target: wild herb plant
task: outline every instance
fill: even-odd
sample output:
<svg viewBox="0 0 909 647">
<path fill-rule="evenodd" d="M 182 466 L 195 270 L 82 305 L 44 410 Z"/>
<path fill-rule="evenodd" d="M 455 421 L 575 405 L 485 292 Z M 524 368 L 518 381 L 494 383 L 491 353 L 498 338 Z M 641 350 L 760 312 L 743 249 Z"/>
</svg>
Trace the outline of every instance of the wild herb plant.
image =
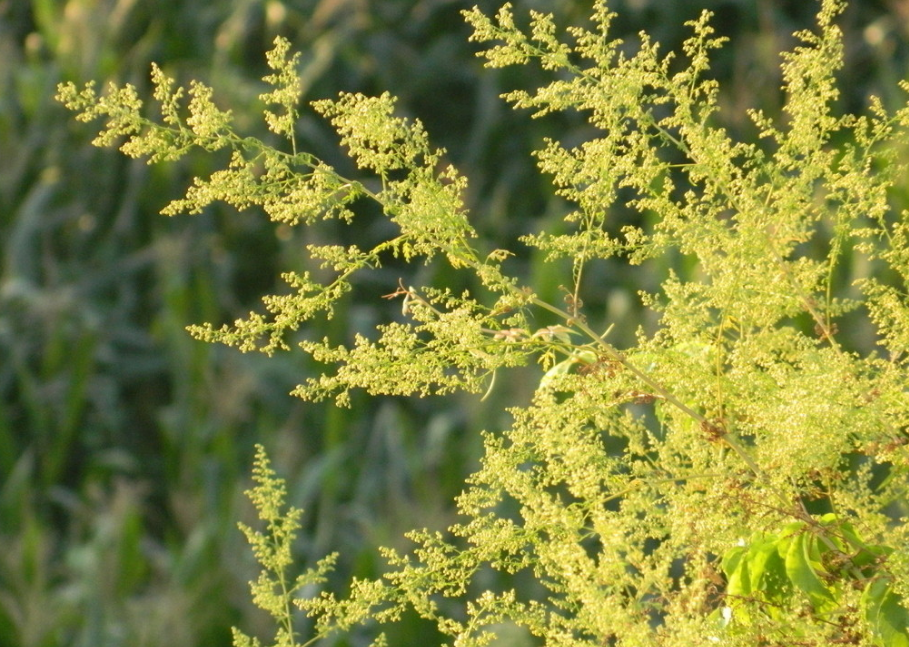
<svg viewBox="0 0 909 647">
<path fill-rule="evenodd" d="M 289 141 L 285 151 L 239 134 L 204 83 L 180 89 L 156 67 L 151 72 L 160 116 L 148 116 L 135 88 L 61 85 L 58 98 L 82 120 L 107 119 L 96 142 L 154 162 L 176 159 L 193 147 L 231 152 L 228 167 L 196 182 L 163 213 L 198 212 L 216 201 L 263 210 L 276 222 L 306 226 L 327 218 L 352 223 L 363 201 L 376 203 L 395 226 L 395 234 L 373 246 L 312 244 L 307 251 L 321 263 L 321 273 L 287 272 L 288 293 L 264 298 L 265 309 L 229 326 L 192 326 L 196 338 L 269 354 L 290 348 L 289 337 L 316 317 L 329 317 L 360 274 L 396 261 L 444 264 L 476 278 L 477 288 L 458 292 L 446 285 L 390 285 L 385 296 L 400 299 L 401 318 L 347 344 L 303 338 L 297 346 L 331 368 L 294 391 L 301 398 L 348 404 L 352 388 L 379 395 L 487 394 L 498 376 L 539 364 L 544 374 L 531 402 L 510 407 L 511 429 L 484 431 L 485 457 L 456 502 L 463 520 L 444 530 L 414 530 L 410 553 L 384 549 L 389 570 L 378 580 L 354 580 L 347 595 L 298 596 L 301 586 L 320 582 L 330 558 L 292 584 L 286 573 L 299 511 L 283 512 L 283 486 L 259 452 L 253 500 L 267 524 L 265 535 L 245 529 L 264 571 L 253 596 L 278 619 L 277 646 L 302 643 L 292 623 L 295 608 L 312 618 L 310 643 L 364 623 L 394 623 L 408 610 L 434 622 L 453 645 L 486 646 L 504 624 L 518 625 L 547 645 L 909 645 L 909 533 L 904 526 L 909 448 L 907 387 L 909 224 L 888 202 L 888 191 L 904 179 L 909 106 L 891 113 L 873 96 L 864 115 L 838 115 L 836 75 L 843 65 L 842 36 L 834 21 L 846 6 L 841 0 L 822 0 L 815 31 L 798 32 L 799 47 L 783 55 L 783 118 L 751 111 L 757 141 L 735 141 L 723 127 L 709 57 L 724 43 L 712 30 L 708 11 L 691 23 L 680 61 L 643 35 L 633 49 L 609 36 L 614 14 L 598 2 L 589 27 L 558 32 L 552 16 L 531 12 L 528 28 L 519 27 L 509 5 L 490 18 L 476 9 L 464 13 L 490 67 L 537 64 L 556 78 L 535 92 L 511 92 L 504 98 L 538 116 L 560 111 L 582 112 L 598 135 L 574 147 L 552 140 L 536 153 L 541 171 L 551 175 L 558 194 L 575 205 L 563 229 L 526 235 L 521 242 L 573 266 L 564 304 L 547 302 L 507 268 L 514 250 L 491 249 L 479 238 L 464 208 L 465 178 L 432 146 L 420 122 L 396 116 L 394 97 L 347 94 L 311 105 L 333 125 L 364 177 L 350 179 L 297 146 L 298 58 L 282 38 L 268 55 L 266 124 Z M 666 257 L 686 262 L 664 272 L 658 292 L 639 295 L 660 316 L 654 330 L 639 328 L 635 345 L 618 349 L 582 305 L 605 258 L 647 267 Z M 847 324 L 874 330 L 875 343 L 864 349 L 838 328 Z M 616 226 L 613 216 L 624 207 L 640 213 L 640 225 Z M 842 264 L 857 257 L 871 269 L 860 275 Z M 545 315 L 559 318 L 552 326 L 534 323 Z M 237 633 L 236 645 L 260 644 Z"/>
</svg>

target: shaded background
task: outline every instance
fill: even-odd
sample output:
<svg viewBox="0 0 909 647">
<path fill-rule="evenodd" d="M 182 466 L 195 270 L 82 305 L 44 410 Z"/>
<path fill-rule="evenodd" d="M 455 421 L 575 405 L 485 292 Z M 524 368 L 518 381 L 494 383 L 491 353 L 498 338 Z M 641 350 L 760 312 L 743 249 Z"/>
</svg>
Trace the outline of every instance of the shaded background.
<svg viewBox="0 0 909 647">
<path fill-rule="evenodd" d="M 480 234 L 519 253 L 512 266 L 545 298 L 556 301 L 570 278 L 565 265 L 546 265 L 515 241 L 521 234 L 544 227 L 558 229 L 566 207 L 536 172 L 529 154 L 548 135 L 576 144 L 593 135 L 576 114 L 533 121 L 496 98 L 502 91 L 544 83 L 547 77 L 531 69 L 483 70 L 459 13 L 473 0 L 233 0 L 154 2 L 135 0 L 0 0 L 0 555 L 0 646 L 230 645 L 230 625 L 265 634 L 271 626 L 250 604 L 246 582 L 257 572 L 235 522 L 252 518 L 244 496 L 254 443 L 263 442 L 288 483 L 293 504 L 306 508 L 306 531 L 298 543 L 301 562 L 341 550 L 338 580 L 378 573 L 377 544 L 404 546 L 400 534 L 414 526 L 441 527 L 452 520 L 451 500 L 480 455 L 479 430 L 507 426 L 503 406 L 525 401 L 537 377 L 532 371 L 501 377 L 493 396 L 432 400 L 355 397 L 352 409 L 300 402 L 286 394 L 320 369 L 296 352 L 270 359 L 193 341 L 183 329 L 188 323 L 229 321 L 255 308 L 262 294 L 281 290 L 280 270 L 307 268 L 304 244 L 352 235 L 331 223 L 305 231 L 276 226 L 261 215 L 213 207 L 200 216 L 167 218 L 157 213 L 197 175 L 206 175 L 224 161 L 216 155 L 194 154 L 177 164 L 156 167 L 90 146 L 94 128 L 76 122 L 52 98 L 60 80 L 133 82 L 146 97 L 151 60 L 184 83 L 194 77 L 214 86 L 219 105 L 233 108 L 241 130 L 267 139 L 257 95 L 263 91 L 264 53 L 280 33 L 304 53 L 301 71 L 306 100 L 335 96 L 340 90 L 397 94 L 401 113 L 422 119 L 436 143 L 470 180 L 469 207 Z M 706 7 L 716 11 L 715 26 L 733 42 L 718 55 L 714 72 L 725 85 L 722 113 L 732 131 L 751 136 L 743 109 L 757 106 L 774 115 L 781 100 L 778 52 L 793 45 L 792 31 L 812 25 L 815 3 L 760 0 L 627 0 L 615 3 L 617 36 L 645 29 L 668 51 L 688 35 L 682 24 Z M 909 1 L 855 2 L 841 22 L 847 34 L 847 70 L 842 76 L 843 108 L 861 110 L 870 91 L 897 105 L 896 81 L 906 76 Z M 303 334 L 342 340 L 394 316 L 399 305 L 380 299 L 403 280 L 470 285 L 439 267 L 391 267 L 364 277 L 331 325 L 315 321 Z M 635 292 L 656 286 L 655 266 L 633 271 L 603 262 L 591 274 L 587 306 L 597 322 L 617 321 L 616 343 L 630 343 L 641 318 Z M 300 144 L 346 173 L 355 174 L 326 125 L 307 112 L 299 125 Z M 578 0 L 516 1 L 517 16 L 532 8 L 555 12 L 562 24 L 583 24 L 590 4 Z M 431 628 L 406 619 L 391 638 L 401 644 L 434 644 Z M 356 236 L 385 236 L 386 222 L 367 212 Z M 500 0 L 481 0 L 481 9 L 494 12 Z M 635 216 L 616 211 L 616 228 Z M 905 187 L 893 199 L 906 204 Z"/>
</svg>

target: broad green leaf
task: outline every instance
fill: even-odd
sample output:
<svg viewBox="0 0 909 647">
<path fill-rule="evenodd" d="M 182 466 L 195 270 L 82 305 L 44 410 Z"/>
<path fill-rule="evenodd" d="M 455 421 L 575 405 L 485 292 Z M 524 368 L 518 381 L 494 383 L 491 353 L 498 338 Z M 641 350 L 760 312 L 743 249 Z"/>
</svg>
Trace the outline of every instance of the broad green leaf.
<svg viewBox="0 0 909 647">
<path fill-rule="evenodd" d="M 736 547 L 727 553 L 723 560 L 723 569 L 727 576 L 727 593 L 732 596 L 747 596 L 752 590 L 749 570 L 748 549 L 745 547 Z"/>
<path fill-rule="evenodd" d="M 770 599 L 779 599 L 788 594 L 788 582 L 785 564 L 777 549 L 775 538 L 753 544 L 749 552 L 748 558 L 750 563 L 751 585 L 754 590 L 763 590 Z"/>
<path fill-rule="evenodd" d="M 806 532 L 795 536 L 791 540 L 786 551 L 785 564 L 786 573 L 793 584 L 807 594 L 812 604 L 816 610 L 821 610 L 836 602 L 834 595 L 818 576 L 817 569 L 821 569 L 815 538 L 810 534 Z"/>
<path fill-rule="evenodd" d="M 727 551 L 722 558 L 721 567 L 724 573 L 729 577 L 733 571 L 737 569 L 742 559 L 749 549 L 744 545 L 739 545 Z"/>
<path fill-rule="evenodd" d="M 904 605 L 901 597 L 892 591 L 891 582 L 888 578 L 881 577 L 871 581 L 865 589 L 861 598 L 865 616 L 871 628 L 876 644 L 882 647 L 909 647 L 909 611 Z"/>
</svg>

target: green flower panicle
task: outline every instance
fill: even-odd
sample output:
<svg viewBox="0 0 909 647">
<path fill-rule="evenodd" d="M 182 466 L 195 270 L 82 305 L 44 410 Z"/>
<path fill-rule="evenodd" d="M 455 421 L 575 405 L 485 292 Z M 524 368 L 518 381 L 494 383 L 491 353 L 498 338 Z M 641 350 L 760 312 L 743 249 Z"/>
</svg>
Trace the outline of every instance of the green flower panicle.
<svg viewBox="0 0 909 647">
<path fill-rule="evenodd" d="M 456 501 L 460 519 L 447 528 L 411 532 L 412 551 L 384 550 L 388 570 L 380 579 L 354 579 L 345 594 L 327 591 L 303 598 L 304 588 L 324 584 L 333 555 L 295 579 L 292 546 L 302 512 L 285 506 L 284 486 L 258 448 L 250 494 L 265 529 L 243 528 L 263 573 L 252 585 L 253 600 L 276 621 L 275 646 L 299 645 L 295 617 L 309 616 L 310 643 L 366 624 L 386 644 L 381 628 L 415 612 L 458 647 L 490 645 L 503 626 L 519 627 L 542 645 L 689 647 L 693 645 L 909 645 L 909 573 L 906 475 L 909 471 L 909 224 L 891 198 L 908 173 L 909 106 L 890 111 L 874 97 L 862 115 L 839 114 L 837 76 L 844 65 L 841 0 L 822 0 L 814 29 L 796 32 L 797 47 L 782 56 L 782 115 L 748 111 L 756 138 L 739 142 L 723 124 L 720 83 L 710 74 L 711 59 L 725 41 L 713 33 L 709 11 L 692 21 L 679 53 L 665 52 L 644 33 L 632 48 L 611 36 L 613 13 L 596 1 L 588 26 L 560 29 L 553 15 L 532 11 L 524 28 L 508 4 L 491 17 L 476 9 L 464 12 L 487 66 L 537 65 L 553 77 L 536 91 L 512 91 L 503 98 L 539 117 L 570 110 L 587 120 L 586 141 L 544 141 L 534 157 L 567 206 L 564 221 L 521 238 L 539 258 L 571 267 L 561 300 L 547 301 L 532 278 L 510 274 L 512 251 L 484 242 L 465 206 L 468 182 L 417 120 L 401 117 L 393 96 L 349 94 L 311 104 L 332 126 L 359 171 L 350 178 L 298 147 L 299 87 L 289 43 L 279 38 L 267 58 L 264 121 L 288 151 L 239 134 L 209 87 L 197 82 L 184 89 L 153 67 L 153 116 L 131 86 L 60 85 L 58 98 L 82 120 L 106 120 L 95 142 L 156 163 L 177 159 L 193 148 L 230 152 L 226 167 L 196 181 L 164 213 L 200 212 L 216 201 L 261 212 L 282 225 L 307 227 L 324 220 L 355 223 L 360 200 L 375 204 L 387 220 L 386 237 L 371 246 L 327 240 L 306 248 L 319 271 L 287 271 L 287 291 L 264 297 L 262 309 L 223 327 L 191 326 L 195 338 L 268 354 L 298 349 L 327 368 L 296 387 L 296 396 L 350 405 L 354 389 L 376 396 L 491 395 L 499 375 L 528 370 L 537 386 L 532 398 L 502 409 L 509 428 L 484 431 L 484 458 Z M 345 340 L 290 338 L 315 318 L 330 318 L 361 276 L 390 261 L 445 267 L 421 284 L 402 280 L 374 298 L 390 322 Z M 659 287 L 638 295 L 652 322 L 621 349 L 608 336 L 616 324 L 583 304 L 600 286 L 593 273 L 625 264 L 650 269 Z M 458 291 L 443 281 L 454 275 L 472 278 Z M 261 644 L 236 631 L 236 647 Z M 855 343 L 844 322 L 871 341 Z"/>
</svg>

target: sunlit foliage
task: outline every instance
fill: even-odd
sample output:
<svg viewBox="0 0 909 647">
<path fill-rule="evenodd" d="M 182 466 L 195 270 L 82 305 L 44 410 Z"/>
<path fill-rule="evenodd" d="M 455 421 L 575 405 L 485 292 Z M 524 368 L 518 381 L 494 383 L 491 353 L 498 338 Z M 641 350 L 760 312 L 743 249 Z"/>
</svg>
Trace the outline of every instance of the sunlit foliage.
<svg viewBox="0 0 909 647">
<path fill-rule="evenodd" d="M 467 180 L 434 148 L 420 122 L 396 116 L 393 97 L 350 94 L 311 105 L 333 125 L 364 177 L 349 178 L 295 146 L 293 120 L 299 109 L 289 43 L 279 39 L 269 57 L 266 124 L 288 140 L 289 153 L 237 134 L 209 88 L 195 82 L 184 94 L 155 67 L 152 76 L 161 119 L 147 113 L 134 88 L 62 85 L 58 97 L 82 119 L 108 119 L 97 141 L 155 161 L 175 159 L 191 147 L 231 151 L 229 166 L 196 183 L 164 213 L 197 212 L 216 201 L 265 211 L 272 219 L 292 226 L 329 218 L 355 224 L 361 201 L 379 204 L 395 234 L 370 247 L 319 243 L 308 248 L 330 279 L 290 271 L 284 276 L 292 292 L 265 298 L 265 310 L 221 328 L 205 325 L 191 328 L 197 338 L 270 353 L 289 348 L 288 336 L 314 317 L 329 317 L 356 277 L 390 261 L 442 263 L 478 278 L 478 290 L 456 292 L 446 285 L 392 286 L 386 296 L 400 299 L 402 318 L 347 343 L 303 339 L 299 347 L 330 368 L 295 391 L 302 398 L 348 404 L 351 389 L 383 394 L 489 393 L 499 375 L 540 365 L 544 373 L 532 402 L 515 403 L 510 430 L 485 430 L 486 456 L 457 501 L 462 521 L 444 530 L 414 530 L 412 553 L 385 550 L 389 569 L 382 580 L 353 582 L 346 596 L 327 592 L 299 601 L 284 578 L 297 511 L 280 516 L 281 487 L 259 454 L 257 503 L 271 535 L 248 534 L 266 574 L 254 594 L 283 623 L 276 644 L 298 644 L 289 620 L 291 600 L 313 619 L 313 640 L 368 622 L 392 623 L 408 610 L 432 621 L 458 647 L 488 645 L 504 622 L 522 627 L 549 645 L 909 645 L 909 562 L 905 524 L 909 408 L 906 372 L 909 323 L 905 282 L 909 269 L 906 213 L 893 213 L 887 193 L 908 171 L 898 149 L 906 144 L 909 107 L 891 113 L 873 98 L 865 115 L 838 114 L 836 78 L 843 59 L 839 0 L 823 1 L 815 30 L 796 33 L 800 45 L 783 57 L 783 119 L 750 112 L 758 140 L 736 142 L 722 126 L 709 61 L 724 40 L 715 36 L 705 11 L 676 57 L 643 35 L 632 49 L 609 36 L 613 13 L 598 3 L 589 26 L 560 33 L 551 15 L 532 13 L 525 29 L 507 4 L 492 18 L 475 9 L 465 13 L 489 67 L 536 64 L 554 73 L 554 82 L 533 92 L 510 92 L 504 98 L 539 115 L 579 110 L 598 134 L 575 146 L 550 139 L 537 154 L 540 168 L 574 207 L 560 232 L 538 231 L 522 241 L 574 265 L 565 303 L 549 303 L 507 270 L 512 250 L 485 248 L 464 208 Z M 602 258 L 642 265 L 673 253 L 691 261 L 686 270 L 665 270 L 658 293 L 640 295 L 660 317 L 655 330 L 639 329 L 635 346 L 619 349 L 593 327 L 582 301 L 597 286 L 587 278 Z M 846 316 L 876 330 L 877 348 L 853 349 L 837 329 Z M 854 249 L 874 271 L 845 285 L 838 265 Z M 484 586 L 489 570 L 534 581 L 533 587 Z M 611 217 L 618 201 L 641 214 L 640 225 L 617 226 Z M 535 326 L 541 312 L 561 319 L 557 325 Z M 298 582 L 318 582 L 329 561 Z"/>
</svg>

